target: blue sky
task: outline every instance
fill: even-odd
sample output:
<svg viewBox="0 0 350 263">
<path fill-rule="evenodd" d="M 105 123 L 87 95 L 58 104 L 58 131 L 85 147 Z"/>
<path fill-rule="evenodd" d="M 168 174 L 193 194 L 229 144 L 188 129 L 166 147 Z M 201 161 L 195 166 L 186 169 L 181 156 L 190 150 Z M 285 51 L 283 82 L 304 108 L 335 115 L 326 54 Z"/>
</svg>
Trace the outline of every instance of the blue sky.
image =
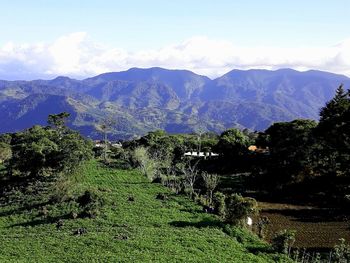
<svg viewBox="0 0 350 263">
<path fill-rule="evenodd" d="M 348 39 L 350 39 L 350 0 L 271 1 L 249 1 L 217 0 L 219 1 L 191 0 L 164 1 L 157 0 L 99 1 L 87 0 L 83 1 L 75 0 L 43 0 L 29 1 L 12 0 L 0 2 L 1 11 L 0 22 L 0 77 L 6 77 L 5 71 L 19 64 L 22 73 L 15 74 L 29 79 L 30 76 L 66 74 L 78 77 L 98 73 L 104 70 L 122 70 L 129 66 L 163 66 L 189 68 L 213 76 L 220 74 L 230 67 L 245 68 L 258 67 L 273 68 L 287 66 L 304 69 L 315 65 L 316 68 L 346 74 L 337 61 L 330 61 L 331 57 L 335 58 L 341 52 L 340 64 L 348 64 Z M 79 50 L 87 53 L 76 59 L 87 64 L 85 57 L 94 55 L 100 64 L 93 66 L 88 70 L 78 70 L 84 65 L 77 63 L 67 66 L 66 62 L 59 66 L 54 65 L 63 52 L 53 53 L 46 50 L 48 59 L 45 60 L 45 51 L 41 51 L 38 58 L 37 45 L 44 45 L 43 49 L 49 50 L 62 37 L 67 40 L 67 45 L 76 45 L 72 52 Z M 224 57 L 224 53 L 207 55 L 203 48 L 203 56 L 182 61 L 165 61 L 165 57 L 174 57 L 179 51 L 176 46 L 185 49 L 189 46 L 200 45 L 200 41 L 208 42 L 207 48 L 220 48 L 223 44 L 228 55 L 235 62 L 225 61 L 214 61 L 216 57 Z M 301 57 L 301 63 L 289 63 L 293 58 L 286 58 L 280 61 L 274 57 L 271 63 L 262 64 L 258 50 L 264 53 L 275 49 L 282 53 L 286 51 Z M 102 57 L 112 52 L 116 59 L 123 57 L 124 63 L 102 62 Z M 320 60 L 324 61 L 317 66 L 317 54 L 311 54 L 310 63 L 302 57 L 309 53 L 308 48 L 312 50 L 319 49 Z M 48 67 L 38 67 L 36 73 L 28 64 L 28 60 L 34 65 L 44 62 Z M 256 53 L 256 57 L 246 59 L 244 55 L 234 54 L 236 52 Z M 77 37 L 77 32 L 83 33 L 77 41 L 70 41 L 69 37 Z M 194 61 L 202 60 L 202 65 L 193 66 Z M 190 50 L 196 49 L 192 47 L 183 56 L 190 56 Z M 170 55 L 164 52 L 169 49 L 173 48 Z M 342 46 L 336 50 L 330 49 L 338 45 Z M 132 61 L 135 65 L 125 62 Z"/>
</svg>

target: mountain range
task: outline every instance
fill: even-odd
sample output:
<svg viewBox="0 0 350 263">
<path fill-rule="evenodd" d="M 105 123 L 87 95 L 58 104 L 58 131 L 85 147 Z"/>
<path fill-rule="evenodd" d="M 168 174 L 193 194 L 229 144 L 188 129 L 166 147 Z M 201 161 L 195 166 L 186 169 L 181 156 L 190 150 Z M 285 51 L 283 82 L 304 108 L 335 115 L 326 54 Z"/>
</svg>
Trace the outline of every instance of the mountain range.
<svg viewBox="0 0 350 263">
<path fill-rule="evenodd" d="M 45 125 L 48 115 L 65 111 L 71 114 L 68 125 L 73 128 L 92 138 L 102 137 L 98 127 L 107 119 L 114 119 L 114 124 L 109 132 L 112 139 L 124 139 L 144 134 L 150 130 L 161 129 L 174 133 L 208 131 L 219 132 L 231 127 L 245 128 L 261 131 L 270 126 L 273 122 L 288 121 L 298 118 L 318 119 L 319 110 L 334 94 L 337 87 L 343 83 L 346 88 L 350 88 L 350 78 L 332 73 L 312 70 L 303 72 L 290 69 L 271 70 L 233 70 L 214 80 L 186 70 L 172 70 L 160 68 L 132 68 L 126 71 L 106 73 L 82 80 L 60 77 L 50 80 L 16 81 L 0 80 L 0 133 L 17 131 L 36 124 Z"/>
</svg>

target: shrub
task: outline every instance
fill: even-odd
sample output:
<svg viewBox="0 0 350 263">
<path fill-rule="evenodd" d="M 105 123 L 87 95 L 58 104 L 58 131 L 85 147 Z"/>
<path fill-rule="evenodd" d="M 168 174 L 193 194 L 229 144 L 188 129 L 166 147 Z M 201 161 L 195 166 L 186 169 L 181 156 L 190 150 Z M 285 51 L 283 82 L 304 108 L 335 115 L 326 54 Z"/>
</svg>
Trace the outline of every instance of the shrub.
<svg viewBox="0 0 350 263">
<path fill-rule="evenodd" d="M 156 199 L 160 200 L 164 200 L 163 201 L 168 199 L 168 196 L 166 194 L 162 193 L 159 193 L 156 195 Z"/>
<path fill-rule="evenodd" d="M 275 251 L 279 253 L 290 254 L 290 250 L 295 241 L 295 231 L 291 230 L 282 230 L 275 235 L 272 240 L 272 245 Z"/>
<path fill-rule="evenodd" d="M 205 172 L 203 172 L 202 177 L 204 181 L 206 189 L 209 195 L 209 203 L 212 204 L 213 200 L 213 192 L 217 186 L 219 181 L 219 178 L 217 174 L 209 174 Z"/>
<path fill-rule="evenodd" d="M 101 208 L 104 204 L 104 200 L 98 194 L 98 193 L 93 190 L 86 190 L 83 195 L 79 197 L 77 201 L 79 205 L 83 208 L 83 211 L 79 214 L 83 217 L 85 217 L 94 218 L 100 214 L 100 210 Z"/>
<path fill-rule="evenodd" d="M 226 205 L 225 213 L 225 221 L 228 223 L 236 225 L 239 224 L 243 224 L 245 219 L 250 215 L 253 214 L 257 213 L 257 203 L 255 199 L 254 198 L 244 197 L 238 194 L 231 194 L 225 198 L 225 207 Z"/>
<path fill-rule="evenodd" d="M 59 203 L 64 202 L 72 198 L 72 191 L 71 193 L 72 185 L 72 181 L 66 176 L 64 175 L 60 175 L 51 187 L 51 194 L 50 199 L 51 203 Z"/>
<path fill-rule="evenodd" d="M 132 156 L 133 160 L 133 161 L 136 165 L 147 178 L 151 181 L 155 180 L 156 172 L 156 162 L 150 158 L 147 148 L 143 147 L 137 147 L 134 151 Z"/>
<path fill-rule="evenodd" d="M 214 196 L 214 208 L 216 213 L 223 219 L 225 218 L 226 214 L 226 209 L 225 198 L 226 198 L 225 194 L 224 194 L 220 192 L 216 192 Z"/>
<path fill-rule="evenodd" d="M 270 221 L 268 217 L 264 216 L 259 218 L 257 224 L 258 236 L 261 238 L 265 238 L 267 229 L 267 227 L 270 223 Z"/>
<path fill-rule="evenodd" d="M 333 251 L 332 256 L 333 254 L 333 262 L 345 263 L 350 261 L 350 246 L 346 244 L 345 239 L 341 238 L 340 240 L 339 238 L 339 244 L 335 245 Z"/>
<path fill-rule="evenodd" d="M 12 151 L 10 145 L 2 142 L 0 142 L 0 163 L 1 163 L 11 158 L 12 154 Z"/>
<path fill-rule="evenodd" d="M 246 218 L 250 215 L 255 214 L 258 212 L 256 200 L 253 198 L 243 197 L 239 194 L 232 194 L 227 196 L 221 192 L 217 192 L 214 196 L 213 202 L 215 211 L 225 222 L 234 225 L 244 225 Z"/>
</svg>

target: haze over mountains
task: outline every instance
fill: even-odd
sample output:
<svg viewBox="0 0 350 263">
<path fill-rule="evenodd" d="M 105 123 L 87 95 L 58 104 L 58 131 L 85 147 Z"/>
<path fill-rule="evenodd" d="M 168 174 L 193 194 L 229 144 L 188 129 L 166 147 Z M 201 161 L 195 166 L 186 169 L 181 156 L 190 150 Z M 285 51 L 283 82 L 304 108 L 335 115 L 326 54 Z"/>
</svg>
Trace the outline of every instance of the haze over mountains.
<svg viewBox="0 0 350 263">
<path fill-rule="evenodd" d="M 274 71 L 264 70 L 233 70 L 222 76 L 213 80 L 186 70 L 169 70 L 161 68 L 151 68 L 147 69 L 134 68 L 121 72 L 107 73 L 83 80 L 77 80 L 66 77 L 58 77 L 52 80 L 14 81 L 0 81 L 0 115 L 1 121 L 0 132 L 11 132 L 39 124 L 45 125 L 48 114 L 66 111 L 71 114 L 69 126 L 95 139 L 101 136 L 96 126 L 105 118 L 113 118 L 117 121 L 111 134 L 116 139 L 130 138 L 159 128 L 174 133 L 205 131 L 219 132 L 230 127 L 248 128 L 252 130 L 263 130 L 276 121 L 287 121 L 298 118 L 318 119 L 319 110 L 334 94 L 337 87 L 343 83 L 347 89 L 350 85 L 350 79 L 345 76 L 319 71 L 311 71 L 301 72 L 290 69 L 282 69 Z"/>
</svg>

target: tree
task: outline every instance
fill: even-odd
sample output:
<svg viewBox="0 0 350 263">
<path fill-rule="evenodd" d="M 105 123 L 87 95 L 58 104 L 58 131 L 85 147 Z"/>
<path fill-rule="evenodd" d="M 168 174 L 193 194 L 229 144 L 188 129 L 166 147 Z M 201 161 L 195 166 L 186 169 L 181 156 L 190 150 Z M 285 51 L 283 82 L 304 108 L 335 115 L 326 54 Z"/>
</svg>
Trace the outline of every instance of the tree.
<svg viewBox="0 0 350 263">
<path fill-rule="evenodd" d="M 350 166 L 350 91 L 345 91 L 342 84 L 337 90 L 333 99 L 328 102 L 325 107 L 321 109 L 320 116 L 320 121 L 315 132 L 317 140 L 317 151 L 315 151 L 315 156 L 316 166 L 319 172 L 318 173 L 336 176 L 340 176 L 344 175 L 349 176 Z"/>
<path fill-rule="evenodd" d="M 103 158 L 106 163 L 108 162 L 108 133 L 111 132 L 116 123 L 116 121 L 113 115 L 109 115 L 102 120 L 100 124 L 97 125 L 97 129 L 101 131 L 103 135 L 104 146 L 103 149 Z"/>
<path fill-rule="evenodd" d="M 240 156 L 246 153 L 250 142 L 249 139 L 244 133 L 237 129 L 233 128 L 232 128 L 225 131 L 221 134 L 218 142 L 216 146 L 215 145 L 215 150 L 220 153 L 225 157 L 228 158 Z"/>
<path fill-rule="evenodd" d="M 62 135 L 66 129 L 66 122 L 70 115 L 70 114 L 66 112 L 61 112 L 63 113 L 55 114 L 50 114 L 48 117 L 48 123 L 50 126 L 58 131 L 59 137 L 60 139 L 62 136 Z"/>
<path fill-rule="evenodd" d="M 92 142 L 85 139 L 77 133 L 70 130 L 64 126 L 61 117 L 54 117 L 57 115 L 51 115 L 48 117 L 55 121 L 54 129 L 48 127 L 34 126 L 31 128 L 15 134 L 13 134 L 11 142 L 12 154 L 8 167 L 11 173 L 26 177 L 36 178 L 44 176 L 56 176 L 62 173 L 69 173 L 85 160 L 92 158 Z M 61 114 L 62 118 L 67 115 Z"/>
<path fill-rule="evenodd" d="M 194 161 L 190 158 L 188 158 L 185 163 L 179 163 L 178 166 L 183 174 L 186 188 L 189 190 L 189 193 L 191 197 L 193 196 L 194 192 L 194 185 L 197 180 L 198 174 L 197 166 L 199 161 L 192 162 Z"/>
<path fill-rule="evenodd" d="M 60 170 L 70 174 L 77 166 L 84 161 L 91 159 L 93 156 L 92 147 L 93 149 L 93 144 L 91 140 L 87 140 L 80 135 L 79 133 L 71 131 L 64 136 L 58 143 L 59 151 L 58 156 L 54 159 L 58 161 L 60 166 Z"/>
<path fill-rule="evenodd" d="M 214 196 L 214 208 L 216 213 L 223 219 L 225 219 L 226 215 L 226 204 L 225 202 L 226 198 L 225 194 L 224 194 L 220 192 L 216 192 Z"/>
<path fill-rule="evenodd" d="M 156 173 L 156 165 L 155 161 L 150 158 L 147 148 L 141 146 L 134 149 L 133 153 L 133 157 L 136 164 L 140 169 L 143 174 L 144 175 L 152 181 L 154 180 Z"/>
<path fill-rule="evenodd" d="M 309 175 L 312 171 L 311 162 L 311 154 L 312 148 L 314 143 L 312 133 L 317 124 L 315 121 L 309 120 L 295 120 L 290 122 L 285 122 L 275 123 L 268 128 L 265 132 L 266 139 L 270 152 L 270 157 L 267 163 L 267 167 L 270 178 L 269 183 L 274 183 L 275 185 L 280 187 L 288 183 L 304 180 L 306 178 L 298 178 L 306 168 Z"/>
<path fill-rule="evenodd" d="M 56 131 L 38 126 L 34 126 L 34 127 L 19 133 L 14 134 L 12 141 L 12 157 L 9 161 L 9 167 L 12 174 L 18 174 L 25 177 L 37 177 L 51 175 L 54 170 L 56 170 L 58 164 L 55 159 L 59 153 L 58 145 L 54 140 L 58 140 L 58 135 Z"/>
<path fill-rule="evenodd" d="M 349 91 L 345 91 L 343 85 L 340 85 L 337 89 L 334 98 L 330 100 L 330 101 L 326 103 L 325 107 L 322 108 L 320 112 L 320 122 L 321 126 L 328 124 L 333 124 L 340 125 L 339 121 L 343 118 L 345 112 L 349 110 L 350 106 L 350 102 L 349 97 L 350 96 Z"/>
<path fill-rule="evenodd" d="M 204 172 L 202 174 L 203 181 L 204 179 L 205 186 L 209 194 L 209 203 L 212 204 L 213 202 L 213 192 L 217 186 L 219 181 L 219 178 L 217 174 L 211 174 Z"/>
</svg>

